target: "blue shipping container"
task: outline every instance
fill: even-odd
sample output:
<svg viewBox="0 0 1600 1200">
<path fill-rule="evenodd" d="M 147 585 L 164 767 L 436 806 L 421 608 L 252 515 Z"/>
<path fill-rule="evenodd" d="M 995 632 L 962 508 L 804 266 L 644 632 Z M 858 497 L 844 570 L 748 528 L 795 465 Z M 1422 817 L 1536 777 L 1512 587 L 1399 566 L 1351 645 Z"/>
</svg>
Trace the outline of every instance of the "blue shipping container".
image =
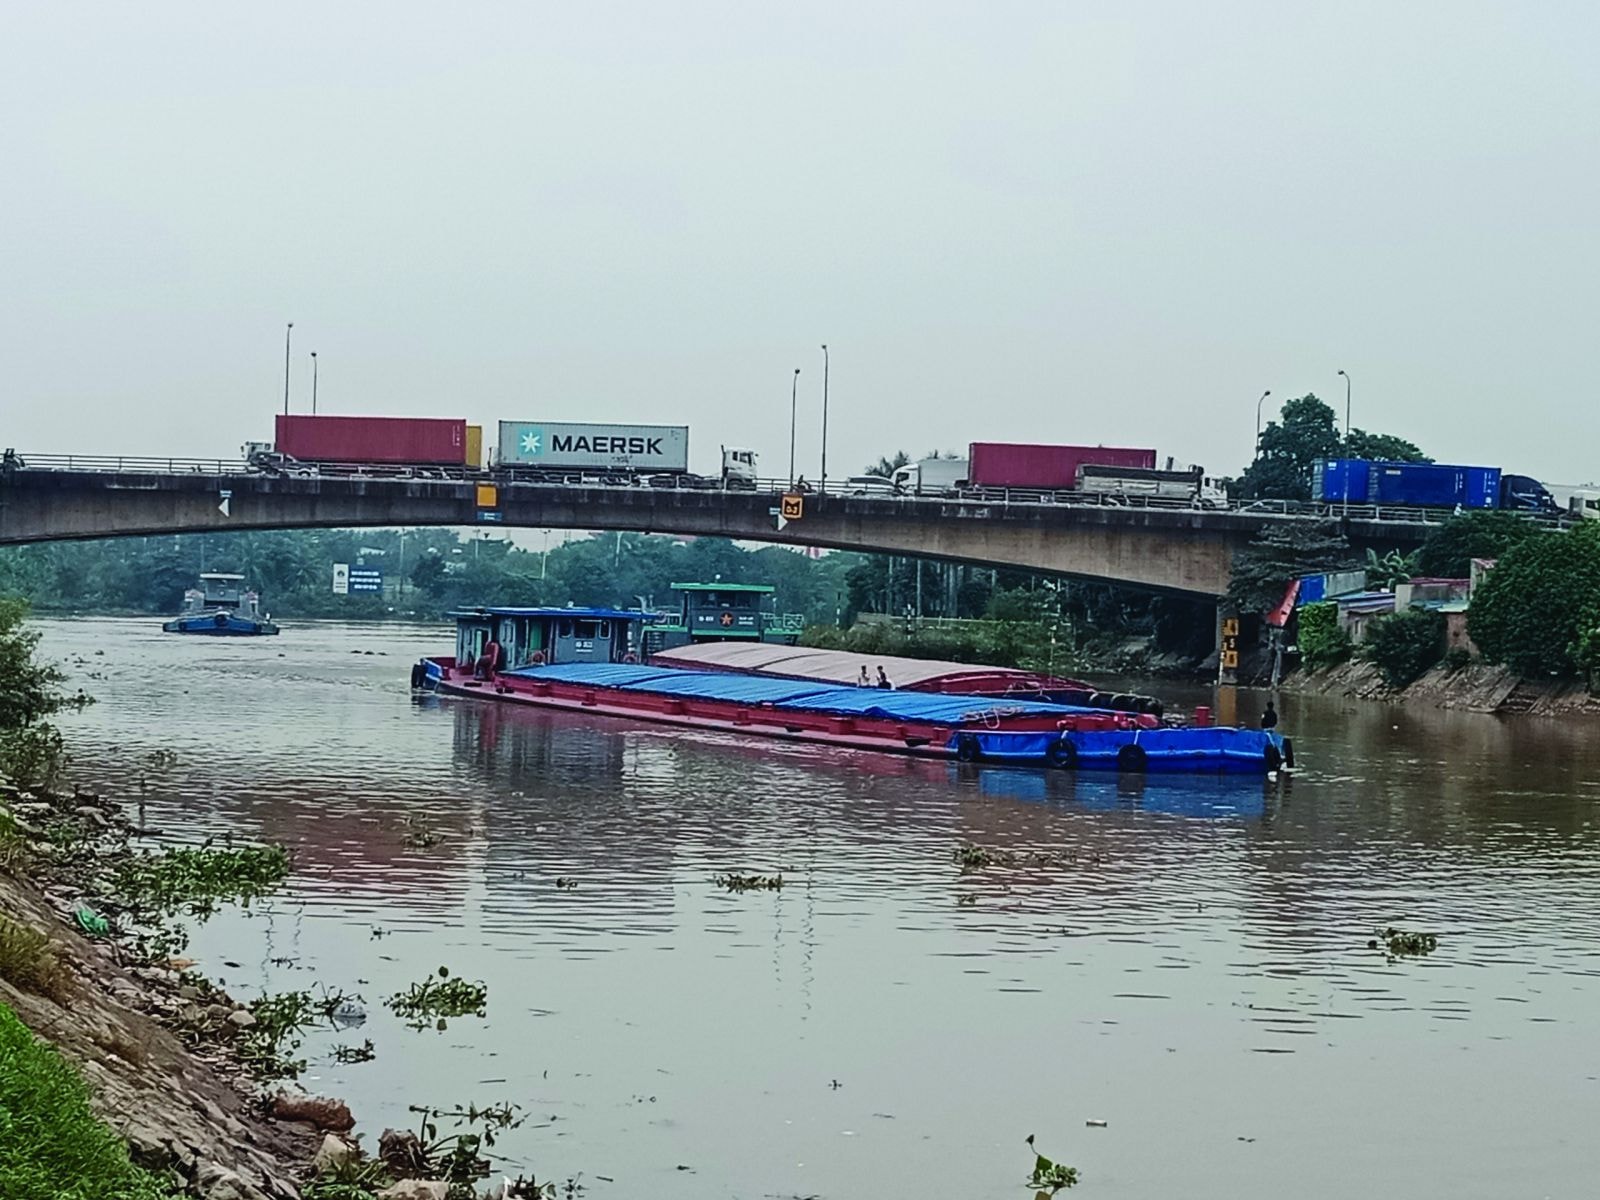
<svg viewBox="0 0 1600 1200">
<path fill-rule="evenodd" d="M 1315 463 L 1313 481 L 1315 498 L 1327 504 L 1348 500 L 1353 503 L 1443 508 L 1499 508 L 1501 468 L 1452 465 L 1351 460 L 1328 460 Z"/>
</svg>

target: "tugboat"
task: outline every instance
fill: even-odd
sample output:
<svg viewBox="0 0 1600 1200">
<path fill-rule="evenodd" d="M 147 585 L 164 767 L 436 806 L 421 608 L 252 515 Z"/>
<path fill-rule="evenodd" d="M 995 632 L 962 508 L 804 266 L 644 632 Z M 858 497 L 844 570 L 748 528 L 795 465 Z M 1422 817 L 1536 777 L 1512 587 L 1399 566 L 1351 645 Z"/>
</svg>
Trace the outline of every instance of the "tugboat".
<svg viewBox="0 0 1600 1200">
<path fill-rule="evenodd" d="M 278 626 L 261 613 L 258 593 L 241 589 L 244 575 L 224 573 L 203 573 L 199 576 L 200 586 L 185 591 L 183 609 L 177 617 L 162 625 L 164 632 L 218 636 L 246 636 L 277 635 L 280 631 Z"/>
</svg>

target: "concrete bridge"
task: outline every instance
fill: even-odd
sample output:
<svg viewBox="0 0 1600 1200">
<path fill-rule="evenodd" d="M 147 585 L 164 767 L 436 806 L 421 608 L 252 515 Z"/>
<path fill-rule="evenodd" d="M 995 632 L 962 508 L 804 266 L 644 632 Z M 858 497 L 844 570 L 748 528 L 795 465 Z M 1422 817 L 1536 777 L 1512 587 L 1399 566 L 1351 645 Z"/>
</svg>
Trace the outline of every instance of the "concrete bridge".
<svg viewBox="0 0 1600 1200">
<path fill-rule="evenodd" d="M 286 475 L 251 471 L 242 464 L 163 461 L 158 465 L 26 458 L 0 472 L 0 544 L 123 536 L 291 528 L 460 526 L 592 529 L 723 537 L 1013 567 L 1192 596 L 1218 598 L 1227 588 L 1234 553 L 1268 525 L 1300 524 L 1324 514 L 1278 510 L 1203 511 L 1191 508 L 1057 502 L 1060 498 L 999 494 L 941 498 L 805 495 L 802 516 L 777 529 L 778 490 L 735 491 L 701 488 L 496 482 L 492 496 L 482 490 L 491 477 L 420 478 L 351 472 Z M 1418 514 L 1359 510 L 1346 523 L 1355 545 L 1405 546 L 1418 543 L 1430 527 Z"/>
</svg>

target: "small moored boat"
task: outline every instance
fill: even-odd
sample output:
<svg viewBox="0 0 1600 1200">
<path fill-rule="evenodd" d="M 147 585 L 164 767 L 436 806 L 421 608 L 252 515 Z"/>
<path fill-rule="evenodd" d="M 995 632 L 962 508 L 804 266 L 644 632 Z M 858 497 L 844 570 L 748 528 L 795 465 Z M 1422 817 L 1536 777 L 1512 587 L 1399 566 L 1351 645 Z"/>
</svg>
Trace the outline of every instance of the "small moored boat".
<svg viewBox="0 0 1600 1200">
<path fill-rule="evenodd" d="M 260 611 L 259 595 L 242 589 L 243 575 L 224 573 L 201 573 L 199 587 L 185 591 L 183 611 L 162 626 L 164 632 L 218 636 L 247 636 L 278 635 L 279 627 Z"/>
</svg>

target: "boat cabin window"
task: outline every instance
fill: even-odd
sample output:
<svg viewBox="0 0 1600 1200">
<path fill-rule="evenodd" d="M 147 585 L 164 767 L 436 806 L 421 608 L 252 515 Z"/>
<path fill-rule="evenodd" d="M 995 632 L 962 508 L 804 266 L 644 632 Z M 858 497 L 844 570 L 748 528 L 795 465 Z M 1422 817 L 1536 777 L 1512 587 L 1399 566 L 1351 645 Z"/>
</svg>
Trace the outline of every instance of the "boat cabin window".
<svg viewBox="0 0 1600 1200">
<path fill-rule="evenodd" d="M 573 636 L 573 622 L 569 619 L 563 619 L 560 623 L 558 636 L 565 638 L 569 638 Z"/>
<path fill-rule="evenodd" d="M 599 623 L 593 620 L 581 620 L 576 621 L 576 637 L 582 640 L 593 640 L 598 634 L 598 627 Z"/>
</svg>

